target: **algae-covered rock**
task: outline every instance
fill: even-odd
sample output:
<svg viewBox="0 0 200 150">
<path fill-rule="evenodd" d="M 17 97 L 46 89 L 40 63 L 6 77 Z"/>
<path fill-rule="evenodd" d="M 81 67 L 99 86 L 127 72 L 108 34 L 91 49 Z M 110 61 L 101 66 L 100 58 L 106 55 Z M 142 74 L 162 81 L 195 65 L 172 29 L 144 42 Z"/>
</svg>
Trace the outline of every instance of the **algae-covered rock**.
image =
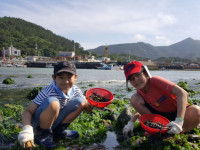
<svg viewBox="0 0 200 150">
<path fill-rule="evenodd" d="M 33 78 L 33 76 L 32 75 L 28 75 L 27 79 L 28 78 Z"/>
<path fill-rule="evenodd" d="M 44 87 L 36 87 L 32 89 L 27 96 L 27 97 L 29 100 L 33 100 L 43 88 Z"/>
<path fill-rule="evenodd" d="M 5 78 L 7 79 L 3 80 L 3 84 L 14 84 L 16 82 L 14 80 L 10 78 Z"/>
<path fill-rule="evenodd" d="M 118 118 L 119 123 L 120 122 L 124 122 L 124 123 L 129 121 L 130 120 L 132 115 L 133 115 L 133 112 L 131 106 L 127 107 L 126 107 L 120 114 Z"/>
</svg>

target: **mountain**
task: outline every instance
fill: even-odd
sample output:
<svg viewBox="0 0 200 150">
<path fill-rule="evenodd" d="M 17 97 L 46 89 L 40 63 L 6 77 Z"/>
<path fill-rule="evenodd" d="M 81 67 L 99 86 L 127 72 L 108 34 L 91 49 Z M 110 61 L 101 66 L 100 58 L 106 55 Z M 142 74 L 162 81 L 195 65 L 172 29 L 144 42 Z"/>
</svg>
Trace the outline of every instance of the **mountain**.
<svg viewBox="0 0 200 150">
<path fill-rule="evenodd" d="M 167 46 L 155 46 L 145 43 L 141 42 L 135 43 L 128 43 L 122 44 L 108 45 L 108 52 L 111 54 L 128 54 L 137 56 L 141 57 L 145 57 L 151 59 L 155 59 L 161 57 L 180 57 L 190 59 L 194 59 L 200 57 L 200 40 L 195 40 L 191 38 L 188 38 L 184 40 L 174 44 Z M 105 46 L 99 46 L 98 48 L 86 50 L 89 52 L 93 52 L 102 55 L 104 54 L 104 50 Z"/>
<path fill-rule="evenodd" d="M 85 53 L 79 43 L 76 43 L 72 40 L 70 40 L 55 34 L 53 32 L 33 23 L 31 23 L 19 18 L 5 17 L 0 18 L 0 49 L 3 49 L 3 47 L 6 49 L 12 44 L 15 48 L 20 49 L 22 54 L 27 55 L 35 55 L 36 53 L 36 42 L 37 44 L 37 49 L 39 53 L 40 56 L 44 56 L 55 57 L 58 53 L 60 51 L 72 51 L 74 50 L 74 46 L 75 44 L 76 54 L 81 54 Z"/>
<path fill-rule="evenodd" d="M 164 55 L 166 51 L 167 53 L 169 58 L 170 57 L 181 57 L 190 59 L 194 59 L 200 57 L 200 40 L 195 40 L 191 38 L 188 38 L 184 40 L 179 42 L 166 47 L 157 47 L 160 51 L 164 52 Z"/>
</svg>

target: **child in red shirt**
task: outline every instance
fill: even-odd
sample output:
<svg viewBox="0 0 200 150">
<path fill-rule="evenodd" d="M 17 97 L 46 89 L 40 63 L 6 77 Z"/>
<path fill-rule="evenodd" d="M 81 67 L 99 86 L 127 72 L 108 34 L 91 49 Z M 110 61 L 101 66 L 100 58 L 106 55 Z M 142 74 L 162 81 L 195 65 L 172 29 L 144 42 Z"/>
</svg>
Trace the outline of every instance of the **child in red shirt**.
<svg viewBox="0 0 200 150">
<path fill-rule="evenodd" d="M 127 83 L 130 82 L 131 85 L 137 89 L 137 91 L 131 98 L 131 104 L 135 110 L 134 114 L 128 124 L 123 128 L 123 133 L 126 137 L 130 131 L 133 136 L 134 123 L 141 115 L 146 114 L 159 114 L 167 118 L 171 121 L 167 126 L 169 126 L 172 128 L 167 132 L 170 134 L 178 134 L 181 132 L 185 132 L 197 127 L 200 122 L 200 107 L 196 105 L 189 106 L 187 99 L 187 92 L 176 84 L 158 76 L 151 77 L 151 76 L 146 66 L 139 62 L 133 61 L 125 66 L 124 73 L 125 74 Z"/>
</svg>

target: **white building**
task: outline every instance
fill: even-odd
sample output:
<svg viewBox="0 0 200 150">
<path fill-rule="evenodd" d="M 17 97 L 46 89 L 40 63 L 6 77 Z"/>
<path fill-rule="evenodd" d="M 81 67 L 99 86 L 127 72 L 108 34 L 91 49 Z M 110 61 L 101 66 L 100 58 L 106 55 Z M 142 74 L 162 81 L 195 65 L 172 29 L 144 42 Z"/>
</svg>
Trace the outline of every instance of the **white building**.
<svg viewBox="0 0 200 150">
<path fill-rule="evenodd" d="M 7 50 L 5 50 L 5 55 L 8 56 L 21 56 L 21 50 L 14 48 L 12 44 L 11 44 L 10 48 L 9 46 Z"/>
<path fill-rule="evenodd" d="M 96 56 L 92 56 L 88 57 L 88 60 L 86 61 L 91 62 L 102 62 L 100 60 L 96 60 L 95 57 Z"/>
<path fill-rule="evenodd" d="M 59 56 L 66 57 L 71 57 L 71 58 L 75 57 L 75 52 L 71 52 L 59 51 Z"/>
</svg>

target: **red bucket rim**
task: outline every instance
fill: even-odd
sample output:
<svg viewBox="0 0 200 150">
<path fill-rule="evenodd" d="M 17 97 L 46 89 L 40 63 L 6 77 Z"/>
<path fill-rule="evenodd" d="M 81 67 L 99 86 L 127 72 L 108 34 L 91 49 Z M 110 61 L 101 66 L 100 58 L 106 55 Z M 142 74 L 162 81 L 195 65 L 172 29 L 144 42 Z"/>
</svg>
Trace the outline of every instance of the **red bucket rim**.
<svg viewBox="0 0 200 150">
<path fill-rule="evenodd" d="M 144 122 L 145 121 L 149 120 L 153 120 L 152 119 L 151 117 L 155 117 L 153 119 L 156 118 L 156 120 L 159 118 L 160 123 L 164 123 L 164 127 L 170 122 L 166 117 L 156 114 L 142 114 L 144 115 L 140 116 L 139 120 L 143 129 L 147 132 L 151 133 L 149 134 L 154 134 L 159 132 L 161 130 L 159 129 L 152 128 L 150 127 L 145 125 Z M 163 129 L 162 128 L 161 133 L 165 133 L 167 130 L 168 129 Z M 145 118 L 149 118 L 147 119 L 145 120 Z M 150 117 L 151 119 L 149 119 Z"/>
<path fill-rule="evenodd" d="M 98 104 L 101 104 L 100 106 L 102 107 L 102 103 L 103 104 L 105 104 L 105 106 L 103 106 L 104 107 L 111 103 L 111 102 L 114 98 L 114 96 L 112 92 L 106 89 L 102 88 L 90 88 L 92 89 L 88 89 L 86 92 L 86 97 L 90 103 L 91 100 L 93 102 L 92 105 L 96 107 L 98 107 Z M 102 90 L 107 92 L 110 96 L 109 98 L 110 100 L 106 102 L 98 102 L 91 99 L 89 97 L 91 94 L 90 93 L 92 92 L 90 91 L 95 91 L 96 90 Z M 93 103 L 97 103 L 94 105 L 93 104 Z M 89 96 L 88 93 L 89 93 L 90 94 Z"/>
</svg>

